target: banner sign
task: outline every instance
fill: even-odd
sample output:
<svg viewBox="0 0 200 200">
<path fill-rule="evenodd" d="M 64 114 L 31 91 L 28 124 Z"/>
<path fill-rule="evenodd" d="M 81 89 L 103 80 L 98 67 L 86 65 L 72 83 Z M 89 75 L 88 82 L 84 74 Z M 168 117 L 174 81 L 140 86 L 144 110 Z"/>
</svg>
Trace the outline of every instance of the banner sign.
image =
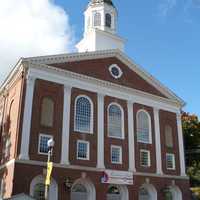
<svg viewBox="0 0 200 200">
<path fill-rule="evenodd" d="M 46 178 L 45 185 L 50 185 L 51 179 L 51 175 L 53 167 L 53 162 L 48 162 L 47 165 L 47 173 Z"/>
<path fill-rule="evenodd" d="M 133 185 L 133 174 L 132 172 L 120 171 L 107 170 L 103 172 L 103 177 L 102 175 L 101 182 L 104 183 L 110 184 L 127 185 Z"/>
</svg>

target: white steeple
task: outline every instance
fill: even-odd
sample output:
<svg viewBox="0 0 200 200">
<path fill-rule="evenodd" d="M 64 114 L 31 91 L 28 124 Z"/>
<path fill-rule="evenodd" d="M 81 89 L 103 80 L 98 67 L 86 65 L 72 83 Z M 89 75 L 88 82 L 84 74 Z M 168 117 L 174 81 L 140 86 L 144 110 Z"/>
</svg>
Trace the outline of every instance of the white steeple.
<svg viewBox="0 0 200 200">
<path fill-rule="evenodd" d="M 94 51 L 101 50 L 116 49 L 120 49 L 122 52 L 124 49 L 124 43 L 125 41 L 123 39 L 116 35 L 117 29 L 117 11 L 111 0 L 91 0 L 84 14 L 85 16 L 85 25 L 84 36 L 83 38 L 76 46 L 79 52 Z"/>
</svg>

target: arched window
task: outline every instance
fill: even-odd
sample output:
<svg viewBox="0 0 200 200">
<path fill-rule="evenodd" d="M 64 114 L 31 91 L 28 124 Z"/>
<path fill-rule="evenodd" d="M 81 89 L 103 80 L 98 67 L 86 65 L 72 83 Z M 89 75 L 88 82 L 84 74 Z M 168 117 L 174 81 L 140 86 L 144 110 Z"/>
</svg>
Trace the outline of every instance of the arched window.
<svg viewBox="0 0 200 200">
<path fill-rule="evenodd" d="M 54 116 L 54 102 L 51 98 L 47 97 L 44 97 L 42 101 L 41 110 L 41 125 L 48 127 L 52 127 L 53 126 Z"/>
<path fill-rule="evenodd" d="M 111 137 L 119 138 L 123 138 L 124 136 L 124 120 L 123 111 L 121 107 L 119 105 L 115 104 L 110 104 L 108 108 L 108 135 Z"/>
<path fill-rule="evenodd" d="M 80 184 L 76 184 L 72 189 L 71 198 L 71 200 L 76 200 L 80 199 L 83 200 L 87 200 L 88 198 L 87 190 L 84 185 Z"/>
<path fill-rule="evenodd" d="M 166 125 L 165 128 L 165 143 L 166 147 L 172 148 L 173 146 L 173 134 L 172 127 L 168 125 Z"/>
<path fill-rule="evenodd" d="M 137 114 L 137 138 L 138 142 L 147 143 L 151 143 L 151 120 L 149 115 L 146 111 L 140 110 Z"/>
<path fill-rule="evenodd" d="M 101 14 L 98 12 L 97 11 L 94 15 L 94 27 L 99 26 L 101 26 Z"/>
<path fill-rule="evenodd" d="M 34 192 L 33 197 L 37 200 L 45 200 L 45 185 L 43 183 L 39 183 L 37 184 L 36 184 L 34 188 Z"/>
<path fill-rule="evenodd" d="M 75 131 L 87 133 L 92 133 L 93 131 L 93 105 L 91 100 L 87 97 L 84 96 L 80 96 L 76 98 L 75 103 L 75 124 L 74 122 L 75 127 Z"/>
<path fill-rule="evenodd" d="M 111 28 L 112 20 L 112 18 L 110 14 L 108 12 L 105 16 L 105 21 L 106 27 L 107 27 Z"/>
</svg>

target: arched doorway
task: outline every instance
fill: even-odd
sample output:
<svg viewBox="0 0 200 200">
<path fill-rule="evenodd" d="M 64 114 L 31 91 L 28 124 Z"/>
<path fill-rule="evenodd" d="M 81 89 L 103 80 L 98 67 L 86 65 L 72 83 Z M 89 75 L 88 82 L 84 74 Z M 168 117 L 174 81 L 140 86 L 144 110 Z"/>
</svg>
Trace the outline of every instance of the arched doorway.
<svg viewBox="0 0 200 200">
<path fill-rule="evenodd" d="M 95 200 L 96 198 L 96 193 L 95 188 L 93 184 L 90 180 L 86 179 L 79 179 L 76 181 L 75 182 L 72 187 L 71 194 L 71 200 Z"/>
<path fill-rule="evenodd" d="M 31 182 L 30 187 L 30 195 L 36 199 L 37 200 L 44 200 L 44 193 L 45 187 L 44 182 L 45 184 L 45 179 L 42 175 L 38 175 L 40 176 L 36 176 Z M 49 190 L 49 200 L 58 200 L 58 186 L 55 180 L 53 179 L 52 178 L 51 184 Z"/>
<path fill-rule="evenodd" d="M 126 186 L 120 186 L 112 185 L 108 188 L 107 195 L 107 200 L 128 200 L 128 190 Z"/>
<path fill-rule="evenodd" d="M 141 188 L 139 190 L 139 200 L 157 200 L 157 192 L 154 186 L 150 184 L 143 184 Z"/>
</svg>

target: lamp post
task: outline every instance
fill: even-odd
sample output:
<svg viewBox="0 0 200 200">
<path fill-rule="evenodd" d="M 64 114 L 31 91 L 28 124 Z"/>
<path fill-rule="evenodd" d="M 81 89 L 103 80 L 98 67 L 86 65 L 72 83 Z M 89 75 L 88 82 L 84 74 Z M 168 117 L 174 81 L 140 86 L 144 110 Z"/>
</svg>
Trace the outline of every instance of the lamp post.
<svg viewBox="0 0 200 200">
<path fill-rule="evenodd" d="M 47 143 L 48 147 L 48 154 L 47 169 L 47 175 L 45 183 L 45 200 L 48 200 L 49 190 L 50 183 L 50 179 L 52 168 L 53 165 L 51 161 L 51 157 L 53 152 L 53 148 L 55 143 L 53 139 L 49 139 Z"/>
</svg>

